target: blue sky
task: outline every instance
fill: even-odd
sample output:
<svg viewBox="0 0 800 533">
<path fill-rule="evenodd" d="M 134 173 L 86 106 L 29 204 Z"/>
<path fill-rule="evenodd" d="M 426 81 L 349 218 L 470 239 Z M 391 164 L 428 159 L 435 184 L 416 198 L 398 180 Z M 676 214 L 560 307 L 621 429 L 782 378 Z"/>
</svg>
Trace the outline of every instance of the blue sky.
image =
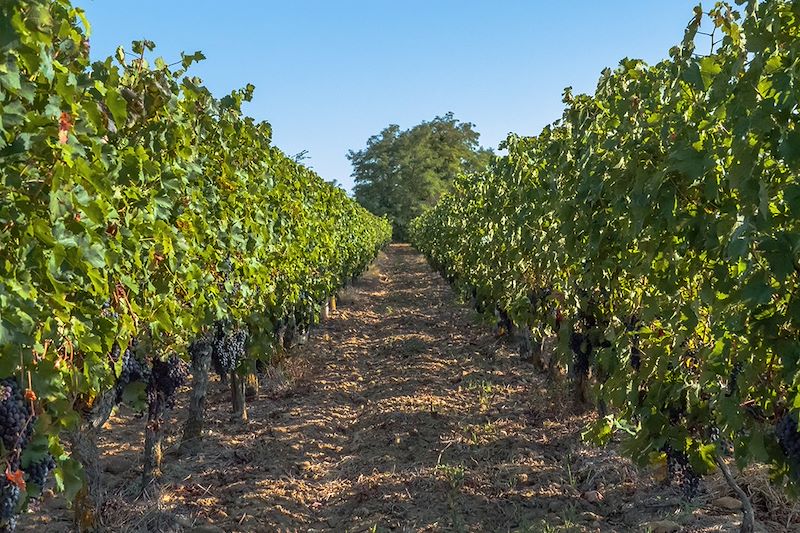
<svg viewBox="0 0 800 533">
<path fill-rule="evenodd" d="M 158 54 L 173 62 L 182 51 L 202 50 L 208 59 L 192 69 L 217 96 L 250 83 L 256 84 L 255 100 L 245 109 L 250 116 L 272 123 L 275 143 L 290 155 L 308 149 L 308 164 L 327 180 L 337 179 L 346 189 L 352 185 L 346 151 L 364 147 L 368 138 L 393 122 L 406 128 L 452 110 L 458 119 L 476 124 L 483 146 L 494 147 L 510 132 L 533 134 L 560 116 L 562 88 L 573 85 L 575 92 L 592 92 L 601 70 L 627 56 L 654 62 L 666 57 L 669 47 L 679 42 L 697 0 L 304 0 L 136 0 L 72 0 L 86 11 L 92 27 L 92 54 L 97 58 L 112 54 L 118 45 L 145 38 L 156 42 Z"/>
</svg>

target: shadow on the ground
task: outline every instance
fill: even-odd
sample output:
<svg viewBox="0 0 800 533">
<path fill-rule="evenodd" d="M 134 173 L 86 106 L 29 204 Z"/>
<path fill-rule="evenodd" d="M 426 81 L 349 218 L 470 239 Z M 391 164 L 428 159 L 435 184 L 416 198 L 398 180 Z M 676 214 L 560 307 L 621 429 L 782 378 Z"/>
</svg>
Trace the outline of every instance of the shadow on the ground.
<svg viewBox="0 0 800 533">
<path fill-rule="evenodd" d="M 200 454 L 183 458 L 168 447 L 162 479 L 151 500 L 134 500 L 129 489 L 137 482 L 142 423 L 128 415 L 117 417 L 104 437 L 104 454 L 116 473 L 108 476 L 114 506 L 107 513 L 109 529 L 124 531 L 191 531 L 193 525 L 212 524 L 226 531 L 544 531 L 629 531 L 680 506 L 665 506 L 663 499 L 648 509 L 647 497 L 670 495 L 613 453 L 582 446 L 579 434 L 592 415 L 565 404 L 563 390 L 537 375 L 532 365 L 521 362 L 507 342 L 498 342 L 457 299 L 449 287 L 410 246 L 394 244 L 340 299 L 340 306 L 287 365 L 304 363 L 305 373 L 291 380 L 291 391 L 278 394 L 266 387 L 249 407 L 250 424 L 231 424 L 227 393 L 215 380 L 209 404 L 208 431 Z M 182 421 L 180 408 L 170 422 L 168 445 L 177 442 Z M 66 510 L 54 512 L 47 531 L 65 531 Z M 596 488 L 606 496 L 602 502 L 589 503 L 583 493 Z"/>
</svg>

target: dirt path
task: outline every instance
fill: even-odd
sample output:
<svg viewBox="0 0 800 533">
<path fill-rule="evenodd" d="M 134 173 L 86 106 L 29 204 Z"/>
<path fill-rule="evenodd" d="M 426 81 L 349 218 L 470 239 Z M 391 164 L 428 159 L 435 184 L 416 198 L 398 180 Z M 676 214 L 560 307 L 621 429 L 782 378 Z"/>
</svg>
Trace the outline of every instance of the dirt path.
<svg viewBox="0 0 800 533">
<path fill-rule="evenodd" d="M 247 472 L 264 481 L 251 497 L 253 506 L 236 509 L 244 527 L 361 531 L 377 527 L 412 531 L 450 529 L 506 530 L 535 523 L 549 514 L 549 501 L 531 497 L 537 495 L 559 502 L 561 488 L 527 486 L 524 474 L 544 480 L 574 443 L 578 421 L 559 420 L 557 431 L 549 425 L 544 402 L 529 397 L 531 368 L 509 368 L 507 353 L 498 361 L 498 344 L 485 328 L 475 324 L 475 315 L 456 302 L 447 284 L 429 269 L 423 258 L 407 246 L 394 245 L 370 273 L 358 281 L 333 318 L 320 329 L 306 349 L 311 375 L 305 376 L 303 393 L 251 409 L 256 435 L 244 448 Z M 533 421 L 539 430 L 524 429 Z"/>
<path fill-rule="evenodd" d="M 265 376 L 261 394 L 249 407 L 250 423 L 245 426 L 230 423 L 226 392 L 217 381 L 209 405 L 210 430 L 203 453 L 193 457 L 179 457 L 175 445 L 182 420 L 173 420 L 160 488 L 148 499 L 135 499 L 142 421 L 124 413 L 114 418 L 103 445 L 113 495 L 104 514 L 107 528 L 116 531 L 464 531 L 635 531 L 648 521 L 666 518 L 696 526 L 693 531 L 726 531 L 736 523 L 738 515 L 685 507 L 676 492 L 643 475 L 611 450 L 599 450 L 580 443 L 580 432 L 590 415 L 577 413 L 560 400 L 568 396 L 537 376 L 532 366 L 521 362 L 510 347 L 494 338 L 473 312 L 458 302 L 447 284 L 409 246 L 393 245 L 341 300 L 339 308 L 284 367 Z M 55 500 L 46 525 L 49 532 L 66 529 L 66 510 L 58 514 Z"/>
</svg>

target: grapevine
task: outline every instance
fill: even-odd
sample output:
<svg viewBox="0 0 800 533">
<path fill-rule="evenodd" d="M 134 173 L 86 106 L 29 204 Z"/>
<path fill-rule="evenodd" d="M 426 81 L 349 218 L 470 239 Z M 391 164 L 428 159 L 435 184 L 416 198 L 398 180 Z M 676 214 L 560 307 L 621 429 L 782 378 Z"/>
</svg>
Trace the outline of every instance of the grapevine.
<svg viewBox="0 0 800 533">
<path fill-rule="evenodd" d="M 98 62 L 89 57 L 86 15 L 68 0 L 0 2 L 0 21 L 15 21 L 4 26 L 4 46 L 0 50 L 0 109 L 4 110 L 0 144 L 0 375 L 30 376 L 30 394 L 54 424 L 47 425 L 46 436 L 56 448 L 68 437 L 75 457 L 87 467 L 85 476 L 67 453 L 56 458 L 64 467 L 63 489 L 72 496 L 84 488 L 90 493 L 79 503 L 95 507 L 75 515 L 91 522 L 102 499 L 101 483 L 96 478 L 97 434 L 131 382 L 147 383 L 149 400 L 158 404 L 151 422 L 158 422 L 183 378 L 179 358 L 189 358 L 188 345 L 222 317 L 247 329 L 246 341 L 239 333 L 227 351 L 241 359 L 251 356 L 240 348 L 245 341 L 254 354 L 270 354 L 275 342 L 271 325 L 332 295 L 343 281 L 363 272 L 392 234 L 388 221 L 371 215 L 338 189 L 273 145 L 271 124 L 246 117 L 241 108 L 254 97 L 253 85 L 216 96 L 190 70 L 204 55 L 199 51 L 166 60 L 155 56 L 155 43 L 143 39 L 120 47 L 114 56 Z M 153 374 L 136 354 L 141 351 L 152 362 Z M 24 447 L 9 440 L 17 454 Z M 95 524 L 81 523 L 77 527 L 90 530 Z M 14 120 L 4 113 L 14 109 Z"/>
<path fill-rule="evenodd" d="M 592 96 L 563 92 L 564 110 L 561 119 L 530 138 L 511 134 L 503 145 L 508 155 L 498 156 L 481 176 L 462 176 L 436 206 L 411 223 L 412 241 L 438 271 L 508 312 L 512 321 L 535 336 L 558 338 L 557 358 L 579 382 L 589 376 L 591 397 L 607 413 L 587 432 L 603 442 L 619 427 L 633 457 L 642 463 L 652 460 L 652 444 L 681 443 L 682 452 L 670 453 L 671 469 L 694 494 L 697 476 L 719 467 L 728 477 L 724 459 L 730 452 L 741 466 L 754 462 L 768 462 L 778 483 L 798 484 L 785 465 L 796 461 L 796 419 L 786 413 L 797 404 L 800 267 L 797 254 L 800 232 L 798 94 L 793 75 L 799 50 L 796 1 L 742 2 L 742 13 L 721 2 L 708 11 L 696 8 L 681 43 L 670 49 L 669 58 L 653 65 L 629 58 L 602 72 Z M 710 53 L 698 53 L 696 41 L 715 32 L 724 36 L 713 41 Z M 529 297 L 546 289 L 553 291 L 533 306 Z M 777 439 L 780 446 L 762 446 Z"/>
</svg>

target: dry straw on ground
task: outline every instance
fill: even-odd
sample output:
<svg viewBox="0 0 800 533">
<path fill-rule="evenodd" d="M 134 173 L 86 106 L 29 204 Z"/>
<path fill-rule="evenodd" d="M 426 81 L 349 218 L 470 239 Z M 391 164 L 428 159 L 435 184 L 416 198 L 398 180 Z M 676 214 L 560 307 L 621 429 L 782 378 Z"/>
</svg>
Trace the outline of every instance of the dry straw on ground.
<svg viewBox="0 0 800 533">
<path fill-rule="evenodd" d="M 208 433 L 200 455 L 178 456 L 177 446 L 183 414 L 180 404 L 171 419 L 163 475 L 147 497 L 141 498 L 133 491 L 139 476 L 143 420 L 124 410 L 112 419 L 102 442 L 110 493 L 103 520 L 108 531 L 545 531 L 645 531 L 648 524 L 666 520 L 692 531 L 736 531 L 739 513 L 717 509 L 709 502 L 729 492 L 716 476 L 706 480 L 707 494 L 691 504 L 681 500 L 679 490 L 665 486 L 656 469 L 638 469 L 613 448 L 599 449 L 580 442 L 580 432 L 593 415 L 570 405 L 564 392 L 515 356 L 515 347 L 497 341 L 409 246 L 395 245 L 341 299 L 337 310 L 292 357 L 263 375 L 259 396 L 249 405 L 250 424 L 231 424 L 227 392 L 215 381 L 209 398 Z M 769 485 L 762 468 L 744 472 L 741 481 L 752 496 L 762 528 L 769 531 L 798 530 L 798 507 Z M 44 501 L 44 512 L 24 516 L 21 531 L 69 531 L 69 512 L 57 496 Z"/>
</svg>

